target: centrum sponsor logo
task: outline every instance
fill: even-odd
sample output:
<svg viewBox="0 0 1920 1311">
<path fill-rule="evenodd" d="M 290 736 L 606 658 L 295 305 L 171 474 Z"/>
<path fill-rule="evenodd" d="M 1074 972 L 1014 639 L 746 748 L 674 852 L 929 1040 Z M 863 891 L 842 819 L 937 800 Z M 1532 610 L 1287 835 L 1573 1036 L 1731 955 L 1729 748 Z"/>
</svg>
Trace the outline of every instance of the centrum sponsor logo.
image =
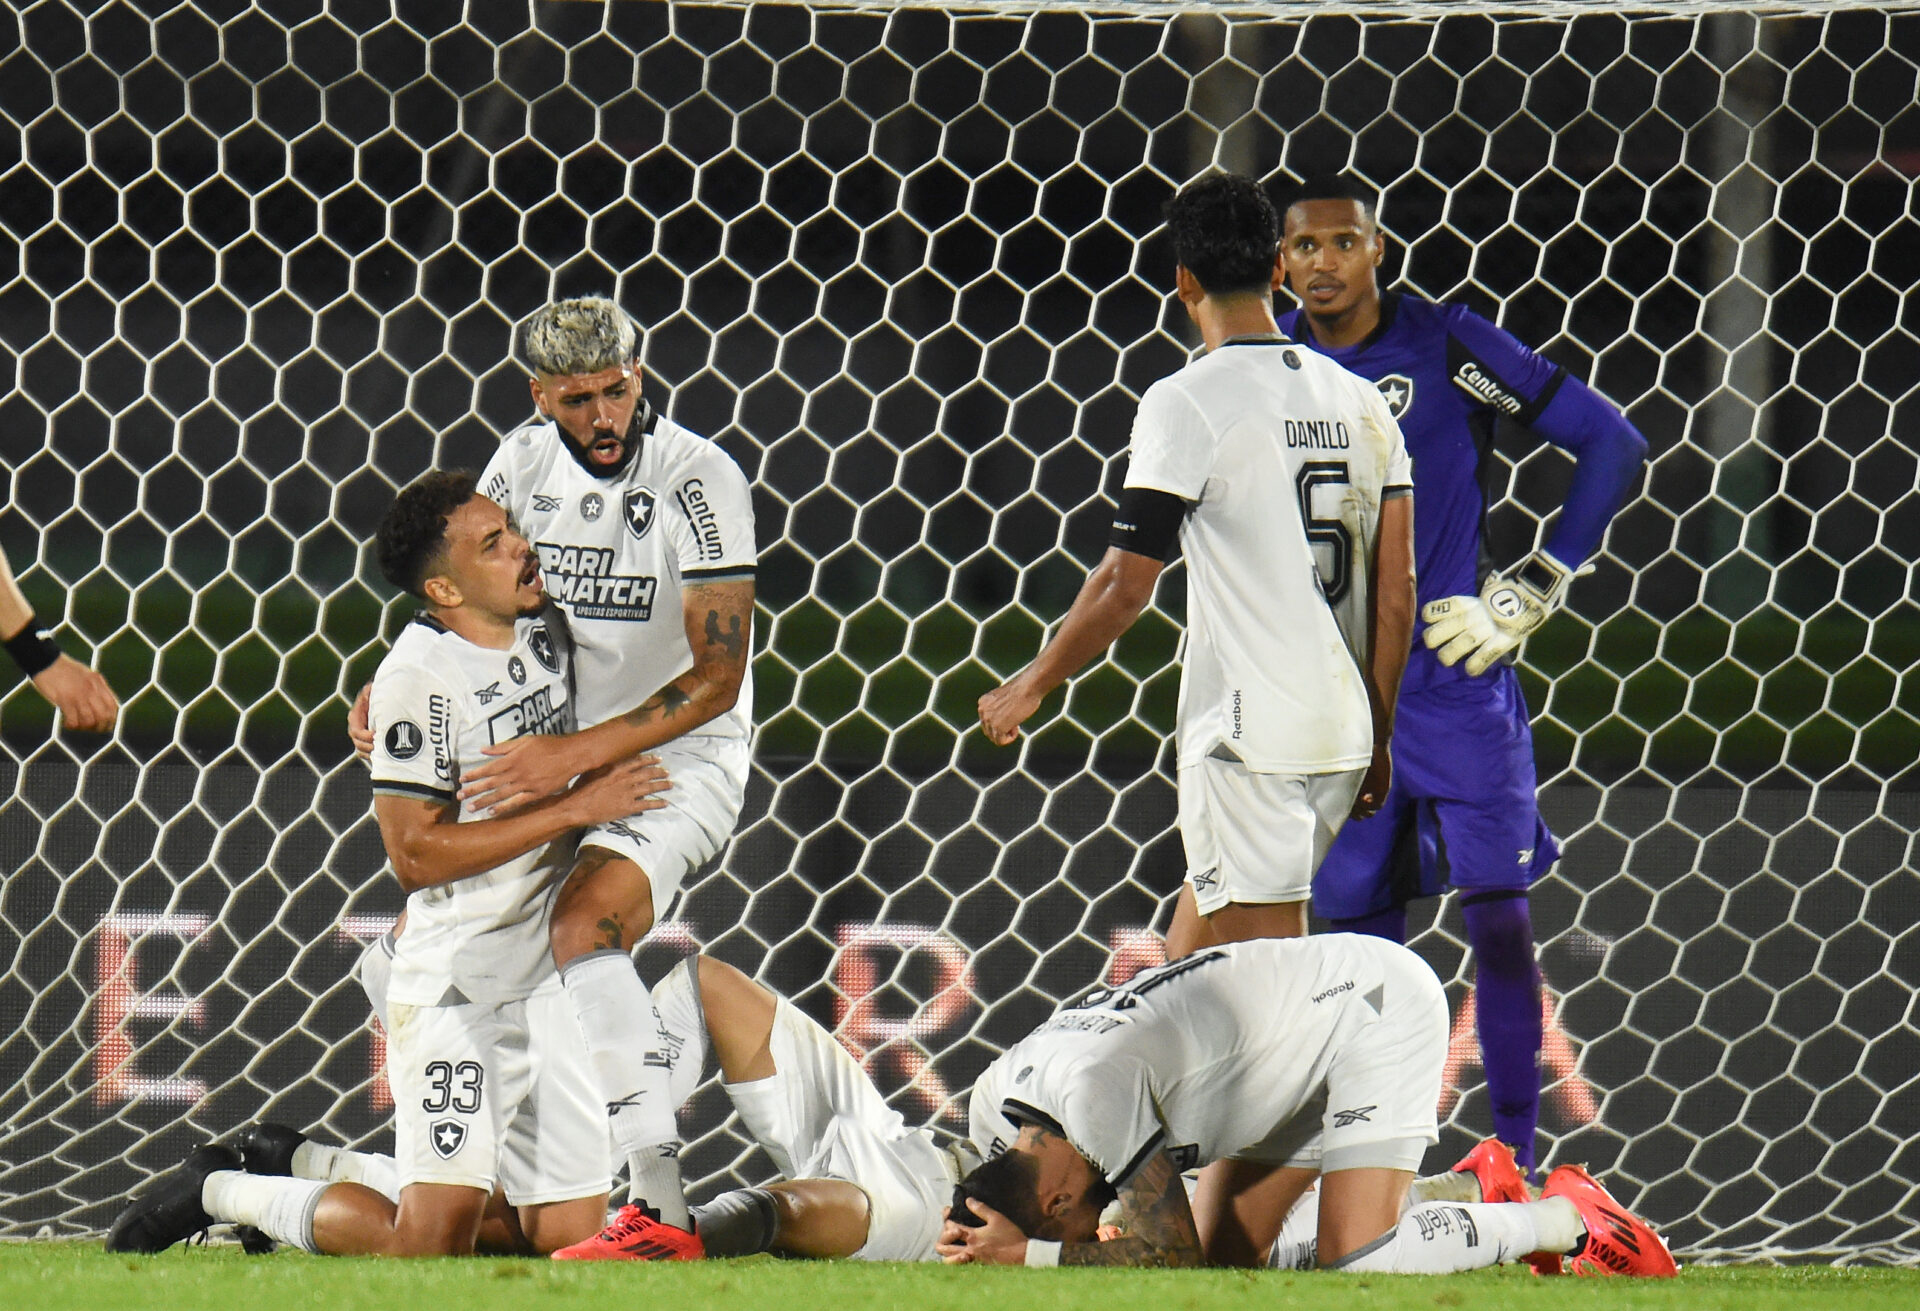
<svg viewBox="0 0 1920 1311">
<path fill-rule="evenodd" d="M 428 736 L 433 748 L 434 769 L 437 776 L 450 781 L 454 772 L 451 754 L 451 700 L 437 693 L 429 696 L 428 715 Z"/>
<path fill-rule="evenodd" d="M 675 495 L 699 544 L 700 558 L 704 561 L 718 561 L 724 553 L 724 544 L 715 513 L 705 495 L 703 480 L 696 478 L 687 480 Z"/>
<path fill-rule="evenodd" d="M 1469 360 L 1462 363 L 1455 375 L 1455 382 L 1469 392 L 1480 397 L 1498 409 L 1509 414 L 1519 414 L 1524 407 L 1522 402 L 1502 385 L 1482 371 L 1474 361 Z"/>
</svg>

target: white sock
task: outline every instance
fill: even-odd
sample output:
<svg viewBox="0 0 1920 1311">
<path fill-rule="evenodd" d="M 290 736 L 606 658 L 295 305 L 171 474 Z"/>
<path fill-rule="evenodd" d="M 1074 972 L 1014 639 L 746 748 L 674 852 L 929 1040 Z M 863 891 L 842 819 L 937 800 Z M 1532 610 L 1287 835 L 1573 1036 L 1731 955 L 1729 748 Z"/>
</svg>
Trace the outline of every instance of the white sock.
<svg viewBox="0 0 1920 1311">
<path fill-rule="evenodd" d="M 1313 1270 L 1317 1264 L 1317 1232 L 1319 1216 L 1320 1189 L 1316 1186 L 1304 1193 L 1286 1215 L 1268 1261 L 1271 1268 L 1294 1270 Z"/>
<path fill-rule="evenodd" d="M 208 1214 L 218 1220 L 255 1226 L 276 1240 L 309 1253 L 319 1254 L 313 1235 L 313 1219 L 322 1193 L 331 1185 L 321 1181 L 281 1176 L 257 1176 L 238 1171 L 215 1171 L 205 1178 L 200 1202 Z"/>
<path fill-rule="evenodd" d="M 320 1144 L 309 1140 L 294 1149 L 291 1160 L 292 1177 L 329 1182 L 351 1182 L 363 1185 L 381 1193 L 397 1205 L 399 1197 L 396 1162 L 393 1157 L 359 1152 Z"/>
<path fill-rule="evenodd" d="M 663 1222 L 685 1229 L 691 1225 L 678 1165 L 679 1140 L 667 1061 L 658 1050 L 658 1017 L 649 992 L 625 952 L 606 949 L 575 959 L 562 970 L 562 980 L 579 1021 L 594 1073 L 610 1111 L 610 1125 L 616 1146 L 626 1155 L 631 1173 L 631 1199 L 658 1211 Z"/>
<path fill-rule="evenodd" d="M 1338 1262 L 1332 1268 L 1349 1272 L 1443 1274 L 1482 1268 L 1517 1259 L 1548 1246 L 1542 1229 L 1555 1229 L 1563 1215 L 1549 1203 L 1460 1203 L 1423 1202 L 1406 1210 L 1395 1230 Z"/>
<path fill-rule="evenodd" d="M 1445 1201 L 1469 1203 L 1483 1202 L 1483 1192 L 1477 1177 L 1470 1172 L 1446 1171 L 1439 1174 L 1419 1177 L 1414 1180 L 1408 1194 L 1408 1205 L 1428 1201 Z"/>
<path fill-rule="evenodd" d="M 395 949 L 394 933 L 390 932 L 366 945 L 351 972 L 367 996 L 371 1009 L 383 1028 L 388 1028 L 387 998 Z"/>
<path fill-rule="evenodd" d="M 786 1098 L 784 1073 L 776 1073 L 763 1079 L 739 1083 L 723 1083 L 722 1087 L 730 1099 L 750 1135 L 767 1152 L 781 1176 L 790 1179 L 798 1177 L 797 1163 L 792 1159 L 791 1144 L 783 1142 L 778 1131 Z"/>
</svg>

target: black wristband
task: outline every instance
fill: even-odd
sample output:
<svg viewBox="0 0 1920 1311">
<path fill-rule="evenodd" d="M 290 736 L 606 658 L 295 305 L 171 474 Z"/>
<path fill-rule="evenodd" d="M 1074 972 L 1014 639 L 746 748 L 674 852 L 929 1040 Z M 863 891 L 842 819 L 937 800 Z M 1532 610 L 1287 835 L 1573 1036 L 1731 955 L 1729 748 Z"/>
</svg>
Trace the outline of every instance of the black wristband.
<svg viewBox="0 0 1920 1311">
<path fill-rule="evenodd" d="M 26 625 L 14 636 L 3 641 L 6 652 L 30 679 L 54 665 L 64 652 L 52 639 L 51 633 L 42 627 L 39 620 L 30 612 Z"/>
</svg>

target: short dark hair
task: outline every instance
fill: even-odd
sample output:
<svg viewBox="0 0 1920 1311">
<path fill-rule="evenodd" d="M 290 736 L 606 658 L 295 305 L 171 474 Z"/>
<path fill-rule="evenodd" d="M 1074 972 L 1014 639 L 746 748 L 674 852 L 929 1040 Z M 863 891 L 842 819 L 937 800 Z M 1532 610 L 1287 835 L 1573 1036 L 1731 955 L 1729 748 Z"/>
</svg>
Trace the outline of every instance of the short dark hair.
<svg viewBox="0 0 1920 1311">
<path fill-rule="evenodd" d="M 1225 295 L 1267 291 L 1271 285 L 1281 234 L 1280 215 L 1260 184 L 1248 176 L 1214 171 L 1185 185 L 1167 202 L 1164 216 L 1179 264 L 1189 270 L 1208 295 Z"/>
<path fill-rule="evenodd" d="M 1014 1148 L 990 1159 L 962 1178 L 959 1186 L 965 1193 L 1004 1215 L 1030 1237 L 1050 1238 L 1056 1226 L 1042 1210 L 1039 1192 L 1040 1161 L 1033 1153 Z M 1094 1168 L 1092 1183 L 1084 1200 L 1096 1216 L 1115 1200 L 1118 1191 Z"/>
<path fill-rule="evenodd" d="M 376 535 L 376 556 L 382 575 L 396 588 L 423 598 L 424 581 L 445 556 L 447 519 L 476 495 L 477 476 L 468 470 L 431 471 L 402 490 L 382 520 Z"/>
<path fill-rule="evenodd" d="M 1039 1159 L 1027 1151 L 1009 1149 L 981 1164 L 959 1182 L 967 1194 L 1004 1215 L 1029 1236 L 1039 1236 L 1047 1222 L 1038 1197 Z"/>
<path fill-rule="evenodd" d="M 1281 211 L 1282 215 L 1296 204 L 1319 200 L 1345 200 L 1357 203 L 1368 221 L 1378 224 L 1379 192 L 1350 175 L 1318 175 L 1307 179 L 1289 192 Z"/>
</svg>

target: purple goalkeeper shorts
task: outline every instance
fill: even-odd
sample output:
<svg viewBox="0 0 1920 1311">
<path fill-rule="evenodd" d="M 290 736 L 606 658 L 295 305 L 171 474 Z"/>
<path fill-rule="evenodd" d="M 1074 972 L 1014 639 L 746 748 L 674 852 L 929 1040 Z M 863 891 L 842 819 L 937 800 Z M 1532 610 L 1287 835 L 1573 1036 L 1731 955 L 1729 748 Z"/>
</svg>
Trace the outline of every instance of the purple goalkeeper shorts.
<svg viewBox="0 0 1920 1311">
<path fill-rule="evenodd" d="M 1559 845 L 1540 817 L 1527 708 L 1513 669 L 1499 666 L 1488 676 L 1455 680 L 1401 693 L 1392 743 L 1393 780 L 1386 803 L 1373 818 L 1345 823 L 1313 879 L 1313 910 L 1323 918 L 1346 919 L 1374 914 L 1445 890 L 1524 889 L 1549 870 L 1560 855 Z"/>
</svg>

